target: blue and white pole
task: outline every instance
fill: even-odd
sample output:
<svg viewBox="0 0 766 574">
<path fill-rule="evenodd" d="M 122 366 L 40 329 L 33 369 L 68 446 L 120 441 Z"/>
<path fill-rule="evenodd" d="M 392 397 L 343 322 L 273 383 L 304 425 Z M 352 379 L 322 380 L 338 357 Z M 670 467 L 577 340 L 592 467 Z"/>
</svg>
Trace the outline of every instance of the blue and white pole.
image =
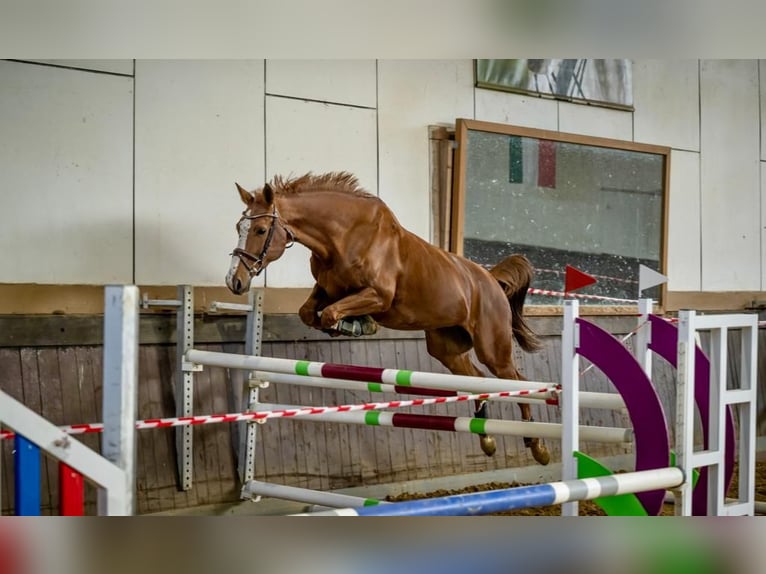
<svg viewBox="0 0 766 574">
<path fill-rule="evenodd" d="M 482 515 L 525 508 L 552 505 L 616 495 L 661 489 L 673 489 L 684 483 L 684 473 L 679 467 L 662 468 L 600 477 L 572 480 L 529 486 L 427 499 L 423 499 L 369 507 L 335 509 L 323 512 L 300 514 L 295 516 L 459 516 Z"/>
</svg>

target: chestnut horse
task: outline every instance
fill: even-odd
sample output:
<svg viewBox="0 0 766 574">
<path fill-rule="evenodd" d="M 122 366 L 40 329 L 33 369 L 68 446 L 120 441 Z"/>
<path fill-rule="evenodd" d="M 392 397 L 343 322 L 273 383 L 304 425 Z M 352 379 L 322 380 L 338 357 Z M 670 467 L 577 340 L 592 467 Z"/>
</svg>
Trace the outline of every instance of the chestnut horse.
<svg viewBox="0 0 766 574">
<path fill-rule="evenodd" d="M 402 227 L 385 202 L 361 189 L 354 175 L 343 172 L 286 179 L 279 176 L 252 193 L 235 184 L 246 207 L 236 226 L 239 238 L 225 283 L 235 295 L 248 291 L 251 279 L 279 257 L 295 241 L 311 250 L 310 267 L 316 282 L 308 299 L 298 311 L 304 324 L 337 335 L 342 319 L 357 320 L 364 334 L 374 333 L 378 324 L 393 330 L 424 330 L 428 352 L 454 374 L 482 376 L 482 371 L 472 362 L 470 352 L 473 347 L 478 358 L 496 377 L 523 380 L 512 359 L 512 336 L 528 353 L 539 349 L 539 341 L 523 319 L 523 306 L 532 275 L 532 265 L 521 255 L 511 255 L 489 270 L 467 259 L 434 246 Z M 548 464 L 550 455 L 539 438 L 525 438 L 525 443 L 538 463 Z M 494 438 L 480 434 L 480 447 L 490 457 L 496 449 Z M 523 420 L 531 420 L 530 405 L 519 403 Z M 486 403 L 480 403 L 474 416 L 486 417 Z"/>
</svg>

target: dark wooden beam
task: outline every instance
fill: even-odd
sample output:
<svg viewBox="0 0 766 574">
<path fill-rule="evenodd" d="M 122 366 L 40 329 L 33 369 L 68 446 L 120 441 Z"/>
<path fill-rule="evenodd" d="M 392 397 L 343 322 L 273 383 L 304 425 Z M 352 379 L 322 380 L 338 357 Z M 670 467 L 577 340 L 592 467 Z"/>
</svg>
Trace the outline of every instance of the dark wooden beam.
<svg viewBox="0 0 766 574">
<path fill-rule="evenodd" d="M 0 347 L 33 347 L 101 345 L 103 338 L 103 318 L 98 315 L 1 315 L 0 320 Z M 197 315 L 195 322 L 195 341 L 200 344 L 215 343 L 244 342 L 245 334 L 245 316 Z M 326 334 L 306 327 L 296 315 L 274 314 L 264 317 L 264 341 L 329 341 L 333 339 Z M 145 313 L 140 316 L 140 343 L 145 344 L 175 344 L 175 314 Z M 630 316 L 597 316 L 588 318 L 613 333 L 626 333 L 635 327 L 637 318 Z M 554 316 L 528 317 L 530 325 L 540 336 L 558 336 L 562 327 L 562 318 Z M 398 331 L 382 328 L 370 339 L 423 339 L 423 331 Z"/>
</svg>

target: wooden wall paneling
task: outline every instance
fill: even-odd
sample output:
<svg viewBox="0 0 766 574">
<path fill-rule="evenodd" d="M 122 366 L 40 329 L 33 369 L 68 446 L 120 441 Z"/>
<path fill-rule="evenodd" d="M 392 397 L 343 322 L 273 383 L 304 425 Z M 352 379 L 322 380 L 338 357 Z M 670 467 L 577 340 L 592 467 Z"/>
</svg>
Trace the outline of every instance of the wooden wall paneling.
<svg viewBox="0 0 766 574">
<path fill-rule="evenodd" d="M 298 471 L 295 435 L 293 421 L 282 421 L 278 419 L 273 421 L 267 421 L 264 425 L 274 427 L 274 436 L 266 452 L 268 457 L 279 461 L 280 469 L 278 482 L 290 485 L 299 486 L 296 482 Z M 294 391 L 289 385 L 276 385 L 273 390 L 272 398 L 269 402 L 288 404 L 292 402 Z M 286 343 L 273 343 L 272 348 L 274 357 L 289 358 Z"/>
<path fill-rule="evenodd" d="M 344 464 L 343 459 L 343 447 L 340 440 L 341 429 L 347 425 L 323 424 L 319 430 L 321 435 L 320 442 L 322 443 L 320 457 L 323 462 L 324 480 L 327 490 L 332 490 L 338 488 L 338 479 Z M 310 346 L 312 359 L 324 363 L 332 362 L 329 341 L 327 344 Z M 327 388 L 320 391 L 319 398 L 322 405 L 332 406 L 341 404 L 338 399 L 339 391 Z"/>
<path fill-rule="evenodd" d="M 221 491 L 217 477 L 218 454 L 215 436 L 217 430 L 215 425 L 200 425 L 193 428 L 194 436 L 194 478 L 193 489 L 199 488 L 202 501 L 207 504 L 215 502 L 220 499 Z M 210 373 L 213 367 L 205 367 L 203 370 L 194 374 L 194 401 L 193 412 L 200 414 L 211 414 L 212 405 Z"/>
<path fill-rule="evenodd" d="M 83 403 L 87 406 L 92 405 L 93 386 L 91 381 L 85 377 L 85 368 L 78 363 L 76 347 L 64 347 L 58 349 L 58 359 L 62 393 L 62 410 L 65 424 L 72 424 L 94 422 L 101 422 L 97 419 L 92 419 L 87 416 L 86 412 L 91 416 L 96 415 L 83 408 Z M 86 489 L 84 493 L 84 511 L 88 514 L 95 514 L 97 501 L 95 497 L 96 493 L 95 489 Z M 99 453 L 99 440 L 97 434 L 84 434 L 75 438 Z M 58 463 L 51 460 L 51 464 L 58 465 Z"/>
<path fill-rule="evenodd" d="M 285 483 L 284 465 L 279 448 L 281 435 L 279 421 L 267 421 L 258 427 L 258 437 L 257 442 L 261 447 L 259 454 L 261 463 L 258 465 L 256 475 L 270 482 Z M 279 403 L 278 391 L 283 386 L 272 384 L 259 392 L 259 403 Z M 277 357 L 284 357 L 279 351 L 283 344 L 278 342 L 263 343 L 262 351 L 266 356 Z"/>
<path fill-rule="evenodd" d="M 3 376 L 0 380 L 0 388 L 12 397 L 24 403 L 24 392 L 22 362 L 19 349 L 0 349 L 0 372 Z M 14 480 L 13 440 L 4 440 L 0 445 L 0 487 L 3 487 L 0 491 L 0 514 L 6 515 L 11 513 L 13 507 L 14 493 Z"/>
<path fill-rule="evenodd" d="M 436 466 L 432 461 L 435 454 L 430 440 L 432 436 L 440 433 L 432 431 L 425 431 L 417 429 L 401 429 L 400 453 L 397 459 L 407 480 L 431 477 L 432 467 Z M 387 366 L 402 365 L 398 368 L 410 370 L 420 370 L 419 362 L 420 358 L 417 347 L 411 341 L 403 340 L 381 342 L 381 361 Z M 421 407 L 409 410 L 418 414 L 423 414 L 433 412 L 434 408 Z M 398 395 L 403 399 L 415 398 L 415 395 Z"/>
<path fill-rule="evenodd" d="M 363 484 L 378 484 L 377 450 L 376 433 L 380 428 L 358 425 L 352 425 L 358 437 L 352 455 L 358 459 Z M 359 349 L 349 340 L 339 341 L 339 362 L 345 364 L 365 364 L 366 356 L 359 357 Z M 372 393 L 364 392 L 363 396 L 371 398 Z"/>
<path fill-rule="evenodd" d="M 758 347 L 758 365 L 759 381 L 757 393 L 757 419 L 756 432 L 757 436 L 762 436 L 766 435 L 766 383 L 764 383 L 764 373 L 766 373 L 766 338 L 760 335 Z"/>
<path fill-rule="evenodd" d="M 561 356 L 562 350 L 560 338 L 556 337 L 546 337 L 542 339 L 544 347 L 541 353 L 545 353 L 547 357 L 547 369 L 541 369 L 538 380 L 542 382 L 560 383 L 562 375 L 561 370 Z M 559 406 L 547 406 L 538 408 L 547 415 L 547 421 L 561 423 L 561 411 Z M 546 441 L 552 460 L 561 461 L 561 441 Z"/>
<path fill-rule="evenodd" d="M 433 431 L 422 431 L 421 443 L 427 454 L 425 465 L 418 468 L 418 478 L 426 478 L 434 476 L 436 472 L 454 473 L 453 451 L 451 446 L 456 439 L 453 433 L 449 433 Z M 434 367 L 435 360 L 428 354 L 424 340 L 407 340 L 396 346 L 413 350 L 416 358 L 406 358 L 403 368 L 411 370 L 434 372 L 442 372 L 447 371 L 439 364 Z M 435 413 L 436 409 L 432 408 L 427 412 Z M 407 353 L 402 349 L 402 355 Z"/>
<path fill-rule="evenodd" d="M 164 510 L 158 496 L 160 489 L 158 462 L 155 458 L 155 445 L 160 437 L 156 436 L 156 431 L 137 431 L 136 443 L 137 447 L 136 488 L 136 507 L 139 512 L 157 512 Z M 163 416 L 153 404 L 151 388 L 159 384 L 157 373 L 158 367 L 156 360 L 156 347 L 139 346 L 139 357 L 138 412 L 137 416 L 140 420 Z"/>
<path fill-rule="evenodd" d="M 41 393 L 42 416 L 57 425 L 67 424 L 64 419 L 62 390 L 59 371 L 58 352 L 56 348 L 37 350 Z M 58 468 L 56 462 L 44 456 L 41 467 L 42 477 L 42 485 L 43 491 L 41 501 L 44 513 L 50 514 L 56 506 L 58 498 Z"/>
<path fill-rule="evenodd" d="M 306 488 L 321 490 L 327 488 L 323 483 L 327 482 L 323 472 L 324 462 L 329 455 L 326 449 L 326 444 L 323 438 L 323 428 L 326 424 L 308 420 L 300 420 L 294 422 L 299 448 L 297 454 L 299 462 L 303 464 Z M 322 406 L 322 390 L 311 387 L 296 386 L 297 405 L 317 405 Z M 310 346 L 301 341 L 294 343 L 294 353 L 297 360 L 314 360 L 315 354 L 311 352 Z"/>
<path fill-rule="evenodd" d="M 346 486 L 353 484 L 362 484 L 364 480 L 364 462 L 360 454 L 361 450 L 360 445 L 361 441 L 360 434 L 364 429 L 357 425 L 339 425 L 340 469 L 338 479 L 339 484 Z M 342 341 L 335 340 L 330 343 L 329 352 L 329 362 L 336 363 L 342 363 Z M 357 400 L 364 401 L 369 394 L 365 391 L 346 392 L 338 390 L 336 393 L 338 404 L 344 403 L 346 397 L 350 396 Z"/>
<path fill-rule="evenodd" d="M 36 349 L 32 348 L 20 348 L 20 354 L 22 375 L 23 393 L 23 401 L 26 406 L 38 413 L 43 413 L 43 401 L 42 397 L 43 391 L 40 370 L 38 362 L 38 353 Z M 50 500 L 50 493 L 47 484 L 48 477 L 47 473 L 43 473 L 41 480 L 42 485 L 41 504 L 49 504 Z"/>
<path fill-rule="evenodd" d="M 218 475 L 221 488 L 221 501 L 238 499 L 241 485 L 238 479 L 237 467 L 234 447 L 234 434 L 235 426 L 231 423 L 213 425 L 216 430 L 215 436 L 217 444 L 218 464 Z M 228 399 L 230 382 L 226 369 L 213 369 L 210 374 L 212 391 L 212 414 L 231 412 L 228 408 L 229 403 Z M 224 353 L 224 345 L 217 345 L 213 348 Z M 240 408 L 235 411 L 240 413 Z"/>
<path fill-rule="evenodd" d="M 365 459 L 367 470 L 368 480 L 372 483 L 378 484 L 385 481 L 385 477 L 390 475 L 390 463 L 387 445 L 388 440 L 386 435 L 389 429 L 384 427 L 359 426 L 359 427 L 363 441 L 361 454 Z M 343 347 L 348 354 L 348 359 L 345 363 L 377 367 L 381 365 L 368 360 L 366 348 L 354 340 L 349 340 Z M 365 400 L 373 400 L 373 393 L 364 392 Z M 392 396 L 383 394 L 383 398 Z"/>
<path fill-rule="evenodd" d="M 177 465 L 176 430 L 171 428 L 156 430 L 158 443 L 154 449 L 160 448 L 154 452 L 158 461 L 167 461 L 168 467 L 167 479 L 169 487 L 164 491 L 168 497 L 172 496 L 176 509 L 204 504 L 203 492 L 196 488 L 186 491 L 179 489 L 180 481 Z M 176 349 L 175 345 L 157 347 L 157 361 L 159 368 L 158 384 L 151 387 L 158 393 L 157 398 L 167 416 L 176 416 L 175 396 L 176 374 Z"/>
<path fill-rule="evenodd" d="M 236 369 L 232 369 L 225 372 L 225 388 L 223 388 L 225 404 L 224 408 L 226 413 L 237 412 L 243 412 L 248 409 L 243 404 L 243 387 L 247 372 Z M 237 469 L 239 453 L 239 442 L 240 424 L 230 424 L 230 438 L 233 458 L 235 466 L 235 471 L 239 476 Z M 244 351 L 244 345 L 238 343 L 224 342 L 221 347 L 224 353 L 242 354 Z"/>
<path fill-rule="evenodd" d="M 285 459 L 285 464 L 290 464 L 291 470 L 288 475 L 292 478 L 290 484 L 304 488 L 308 487 L 308 468 L 305 454 L 304 433 L 304 424 L 296 420 L 288 420 L 276 419 L 275 422 L 281 432 L 280 446 L 288 448 L 282 450 L 282 455 Z M 303 402 L 302 389 L 299 385 L 280 385 L 278 389 L 279 404 L 299 405 Z M 286 342 L 283 357 L 297 360 L 302 357 L 296 356 L 295 342 Z M 282 444 L 286 440 L 288 445 Z"/>
<path fill-rule="evenodd" d="M 466 466 L 467 453 L 472 451 L 478 441 L 478 437 L 471 435 L 462 435 L 458 433 L 432 432 L 431 435 L 436 441 L 432 444 L 439 445 L 438 449 L 441 473 L 460 474 Z M 450 371 L 428 353 L 425 340 L 419 340 L 409 342 L 417 348 L 419 357 L 418 370 L 425 372 L 434 372 L 448 374 Z M 451 416 L 472 416 L 474 410 L 473 405 L 463 405 L 453 404 L 441 409 L 441 413 Z"/>
<path fill-rule="evenodd" d="M 139 432 L 137 444 L 139 453 L 142 457 L 138 462 L 143 464 L 145 475 L 143 479 L 147 492 L 143 494 L 138 492 L 139 502 L 149 512 L 155 507 L 161 510 L 176 509 L 176 499 L 177 483 L 175 451 L 171 446 L 171 436 L 175 431 L 170 428 Z M 162 356 L 167 354 L 163 347 L 153 346 L 141 346 L 139 369 L 139 390 L 138 415 L 140 419 L 170 416 L 175 416 L 172 406 L 163 404 L 163 388 L 170 386 L 169 381 L 162 378 Z"/>
<path fill-rule="evenodd" d="M 383 433 L 377 431 L 383 429 L 375 429 L 378 439 L 379 453 L 383 454 L 387 467 L 389 475 L 407 477 L 408 471 L 407 450 L 412 444 L 411 432 L 408 438 L 408 429 L 400 429 L 387 427 Z M 395 368 L 398 363 L 395 350 L 389 341 L 376 341 L 372 344 L 366 345 L 367 359 L 367 364 L 383 368 Z M 370 393 L 370 401 L 387 401 L 402 398 L 396 393 Z M 391 412 L 406 412 L 412 409 L 384 409 Z"/>
</svg>

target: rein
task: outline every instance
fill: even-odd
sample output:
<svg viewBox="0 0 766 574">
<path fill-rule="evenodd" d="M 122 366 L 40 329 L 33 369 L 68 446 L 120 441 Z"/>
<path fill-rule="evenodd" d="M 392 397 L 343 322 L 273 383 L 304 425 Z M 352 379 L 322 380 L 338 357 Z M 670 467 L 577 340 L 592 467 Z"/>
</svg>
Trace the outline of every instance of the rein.
<svg viewBox="0 0 766 574">
<path fill-rule="evenodd" d="M 273 212 L 269 214 L 247 215 L 247 209 L 242 213 L 242 219 L 254 220 L 263 217 L 270 217 L 272 220 L 265 242 L 260 255 L 256 256 L 245 250 L 237 247 L 229 255 L 239 257 L 241 263 L 246 269 L 251 277 L 257 276 L 263 271 L 263 262 L 270 247 L 274 234 L 275 224 L 278 222 L 285 231 L 288 237 L 285 249 L 291 247 L 294 243 L 295 238 L 293 233 L 282 223 L 276 209 L 276 205 L 274 205 Z M 248 264 L 248 260 L 252 265 Z"/>
</svg>

